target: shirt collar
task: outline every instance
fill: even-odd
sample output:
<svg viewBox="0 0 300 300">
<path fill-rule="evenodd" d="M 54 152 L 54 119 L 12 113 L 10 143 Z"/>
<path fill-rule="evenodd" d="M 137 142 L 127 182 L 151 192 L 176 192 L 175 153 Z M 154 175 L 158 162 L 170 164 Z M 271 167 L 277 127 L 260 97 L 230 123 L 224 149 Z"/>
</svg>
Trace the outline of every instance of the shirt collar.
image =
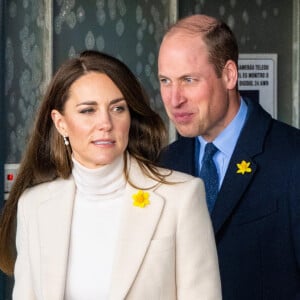
<svg viewBox="0 0 300 300">
<path fill-rule="evenodd" d="M 234 118 L 224 130 L 217 136 L 213 142 L 215 146 L 219 149 L 219 151 L 226 155 L 226 156 L 231 157 L 241 131 L 244 125 L 247 115 L 248 108 L 247 105 L 243 99 L 241 97 L 241 104 L 238 112 Z M 200 136 L 198 136 L 198 139 L 200 143 L 201 147 L 203 150 L 207 142 Z"/>
</svg>

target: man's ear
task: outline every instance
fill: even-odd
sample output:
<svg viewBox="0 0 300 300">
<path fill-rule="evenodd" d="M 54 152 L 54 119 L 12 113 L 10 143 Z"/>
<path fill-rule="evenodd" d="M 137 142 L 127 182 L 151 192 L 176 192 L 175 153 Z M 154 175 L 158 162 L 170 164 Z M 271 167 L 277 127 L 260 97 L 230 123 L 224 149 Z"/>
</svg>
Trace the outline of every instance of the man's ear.
<svg viewBox="0 0 300 300">
<path fill-rule="evenodd" d="M 230 60 L 228 60 L 225 65 L 223 69 L 223 73 L 222 75 L 224 79 L 225 84 L 228 90 L 236 89 L 238 78 L 238 72 L 237 67 L 234 61 Z"/>
<path fill-rule="evenodd" d="M 64 117 L 59 111 L 54 109 L 54 110 L 51 111 L 51 117 L 55 126 L 59 133 L 63 136 L 68 136 L 68 134 L 66 128 L 67 127 L 65 123 Z"/>
</svg>

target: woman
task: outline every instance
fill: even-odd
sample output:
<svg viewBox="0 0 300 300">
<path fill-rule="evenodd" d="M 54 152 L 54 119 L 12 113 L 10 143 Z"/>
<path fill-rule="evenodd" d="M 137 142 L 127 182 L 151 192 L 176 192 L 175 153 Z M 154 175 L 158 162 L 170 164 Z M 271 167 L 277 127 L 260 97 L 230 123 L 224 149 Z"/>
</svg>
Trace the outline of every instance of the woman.
<svg viewBox="0 0 300 300">
<path fill-rule="evenodd" d="M 15 281 L 13 299 L 31 300 L 38 299 L 54 300 L 59 299 L 211 299 L 221 299 L 219 272 L 213 234 L 205 200 L 204 188 L 201 180 L 190 176 L 156 167 L 154 162 L 162 145 L 164 128 L 161 119 L 150 107 L 145 93 L 135 77 L 124 64 L 111 56 L 94 51 L 85 51 L 79 57 L 67 61 L 56 73 L 41 105 L 28 147 L 20 166 L 18 177 L 2 214 L 0 238 L 0 267 L 8 274 L 14 273 Z M 16 213 L 17 217 L 16 242 L 16 256 L 14 248 Z"/>
</svg>

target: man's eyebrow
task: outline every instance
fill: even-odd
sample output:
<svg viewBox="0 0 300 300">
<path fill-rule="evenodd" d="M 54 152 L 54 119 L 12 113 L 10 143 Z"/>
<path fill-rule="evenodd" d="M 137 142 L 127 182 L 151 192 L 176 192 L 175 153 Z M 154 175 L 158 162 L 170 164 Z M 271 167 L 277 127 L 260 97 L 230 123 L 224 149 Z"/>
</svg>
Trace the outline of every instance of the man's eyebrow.
<svg viewBox="0 0 300 300">
<path fill-rule="evenodd" d="M 187 73 L 185 74 L 184 74 L 178 77 L 177 79 L 183 79 L 189 77 L 196 77 L 200 76 L 196 73 Z M 169 77 L 161 74 L 159 74 L 158 77 L 160 78 L 164 78 L 169 79 Z"/>
</svg>

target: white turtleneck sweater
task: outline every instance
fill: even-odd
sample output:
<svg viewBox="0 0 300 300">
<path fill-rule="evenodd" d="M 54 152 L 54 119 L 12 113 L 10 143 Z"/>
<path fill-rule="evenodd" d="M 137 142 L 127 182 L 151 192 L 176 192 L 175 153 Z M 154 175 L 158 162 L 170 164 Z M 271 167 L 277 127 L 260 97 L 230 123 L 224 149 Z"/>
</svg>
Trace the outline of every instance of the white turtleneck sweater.
<svg viewBox="0 0 300 300">
<path fill-rule="evenodd" d="M 111 164 L 95 169 L 89 169 L 83 166 L 73 159 L 74 166 L 72 172 L 76 184 L 77 190 L 74 205 L 71 234 L 65 300 L 80 300 L 85 299 L 94 300 L 107 299 L 110 287 L 112 268 L 119 229 L 119 224 L 122 205 L 125 202 L 123 197 L 126 183 L 123 173 L 123 157 L 120 157 Z"/>
</svg>

